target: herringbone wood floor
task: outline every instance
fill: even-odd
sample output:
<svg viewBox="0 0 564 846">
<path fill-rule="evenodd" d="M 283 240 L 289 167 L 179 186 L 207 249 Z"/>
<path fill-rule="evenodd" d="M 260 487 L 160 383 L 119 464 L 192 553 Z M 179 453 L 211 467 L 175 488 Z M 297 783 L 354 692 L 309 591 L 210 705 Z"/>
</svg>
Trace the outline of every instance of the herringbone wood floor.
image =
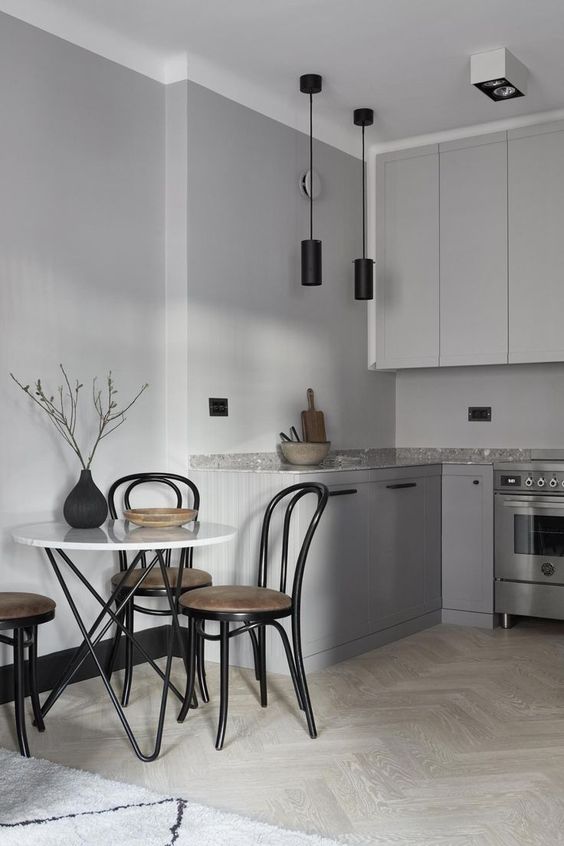
<svg viewBox="0 0 564 846">
<path fill-rule="evenodd" d="M 212 702 L 190 713 L 185 725 L 175 723 L 176 702 L 169 709 L 163 753 L 157 762 L 144 765 L 134 758 L 98 679 L 73 685 L 50 714 L 45 735 L 29 730 L 33 752 L 38 756 L 185 797 L 292 828 L 320 832 L 347 842 L 420 846 L 509 846 L 564 844 L 564 624 L 526 622 L 507 632 L 439 626 L 310 676 L 310 684 L 320 735 L 314 742 L 306 734 L 302 715 L 297 712 L 288 678 L 270 677 L 270 706 L 263 711 L 258 704 L 256 684 L 249 671 L 231 670 L 230 718 L 225 749 L 216 753 L 213 743 L 217 713 L 217 666 L 208 666 Z M 156 715 L 157 697 L 154 678 L 145 667 L 136 671 L 130 719 L 151 745 L 146 717 Z M 0 745 L 14 749 L 11 707 L 0 708 Z"/>
</svg>

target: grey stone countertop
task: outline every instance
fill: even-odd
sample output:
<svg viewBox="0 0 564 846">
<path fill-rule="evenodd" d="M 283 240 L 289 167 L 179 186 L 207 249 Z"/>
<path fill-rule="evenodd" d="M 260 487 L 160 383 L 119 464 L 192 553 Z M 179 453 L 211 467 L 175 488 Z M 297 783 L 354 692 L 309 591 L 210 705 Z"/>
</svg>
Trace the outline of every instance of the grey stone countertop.
<svg viewBox="0 0 564 846">
<path fill-rule="evenodd" d="M 202 470 L 275 473 L 310 473 L 331 472 L 337 470 L 368 470 L 407 466 L 417 466 L 435 464 L 490 464 L 501 461 L 525 462 L 531 459 L 531 449 L 475 448 L 438 448 L 394 447 L 390 448 L 339 450 L 333 452 L 319 465 L 309 466 L 284 463 L 281 454 L 276 452 L 264 453 L 227 453 L 204 455 L 191 455 L 189 464 L 192 470 Z"/>
</svg>

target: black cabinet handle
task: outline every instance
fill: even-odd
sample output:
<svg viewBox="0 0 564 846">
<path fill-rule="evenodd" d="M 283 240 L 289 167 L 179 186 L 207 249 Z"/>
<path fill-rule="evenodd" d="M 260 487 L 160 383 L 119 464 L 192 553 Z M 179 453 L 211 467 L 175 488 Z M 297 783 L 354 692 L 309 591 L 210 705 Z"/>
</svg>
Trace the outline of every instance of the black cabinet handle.
<svg viewBox="0 0 564 846">
<path fill-rule="evenodd" d="M 480 481 L 479 483 L 479 480 L 473 480 L 473 484 L 475 485 L 479 485 Z"/>
<path fill-rule="evenodd" d="M 405 483 L 401 483 L 385 485 L 389 489 L 400 489 L 416 487 L 417 483 L 413 482 L 407 482 Z"/>
<path fill-rule="evenodd" d="M 340 490 L 330 491 L 329 494 L 330 497 L 350 495 L 358 493 L 357 489 L 342 489 Z"/>
</svg>

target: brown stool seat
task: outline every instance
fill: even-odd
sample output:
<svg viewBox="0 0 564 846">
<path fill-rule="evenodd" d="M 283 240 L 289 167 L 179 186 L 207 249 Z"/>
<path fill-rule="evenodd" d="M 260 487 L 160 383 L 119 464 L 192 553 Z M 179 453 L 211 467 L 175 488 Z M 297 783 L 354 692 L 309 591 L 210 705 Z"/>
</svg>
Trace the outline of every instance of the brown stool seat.
<svg viewBox="0 0 564 846">
<path fill-rule="evenodd" d="M 201 588 L 182 595 L 179 600 L 179 604 L 184 608 L 189 608 L 195 611 L 218 613 L 251 614 L 264 612 L 269 613 L 283 612 L 291 608 L 292 600 L 289 595 L 272 589 L 260 587 L 236 585 L 227 585 Z"/>
<path fill-rule="evenodd" d="M 45 596 L 32 593 L 18 592 L 0 592 L 0 623 L 4 622 L 17 620 L 25 618 L 33 618 L 54 612 L 56 605 L 55 601 Z"/>
<path fill-rule="evenodd" d="M 207 572 L 199 569 L 191 568 L 184 568 L 182 575 L 182 589 L 189 591 L 195 588 L 202 588 L 212 584 L 212 576 Z M 154 567 L 144 580 L 140 588 L 141 593 L 144 589 L 152 590 L 165 589 L 161 571 L 159 567 Z M 143 573 L 143 569 L 135 569 L 127 575 L 122 587 L 133 587 L 139 580 Z M 170 586 L 174 589 L 177 585 L 179 568 L 170 566 L 167 570 Z M 113 588 L 121 584 L 125 574 L 122 571 L 113 575 L 111 581 Z"/>
</svg>

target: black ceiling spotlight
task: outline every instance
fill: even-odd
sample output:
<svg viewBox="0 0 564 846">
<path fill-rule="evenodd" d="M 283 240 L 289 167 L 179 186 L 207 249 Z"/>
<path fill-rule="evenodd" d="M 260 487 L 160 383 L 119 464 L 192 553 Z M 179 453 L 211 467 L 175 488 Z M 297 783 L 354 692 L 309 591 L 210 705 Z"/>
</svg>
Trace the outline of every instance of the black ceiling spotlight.
<svg viewBox="0 0 564 846">
<path fill-rule="evenodd" d="M 313 189 L 309 192 L 310 212 L 310 228 L 309 239 L 301 241 L 301 286 L 318 286 L 322 284 L 322 241 L 313 238 Z M 314 94 L 321 92 L 322 88 L 322 77 L 317 74 L 305 74 L 300 77 L 300 91 L 309 95 L 309 111 L 310 123 L 309 136 L 310 170 L 311 178 L 313 182 L 313 125 L 312 116 L 313 108 L 312 103 Z"/>
<path fill-rule="evenodd" d="M 374 111 L 369 108 L 354 109 L 354 125 L 362 127 L 362 229 L 363 257 L 354 260 L 354 266 L 355 300 L 369 300 L 373 298 L 373 269 L 374 261 L 366 256 L 366 190 L 365 167 L 365 127 L 373 125 L 374 117 Z"/>
</svg>

